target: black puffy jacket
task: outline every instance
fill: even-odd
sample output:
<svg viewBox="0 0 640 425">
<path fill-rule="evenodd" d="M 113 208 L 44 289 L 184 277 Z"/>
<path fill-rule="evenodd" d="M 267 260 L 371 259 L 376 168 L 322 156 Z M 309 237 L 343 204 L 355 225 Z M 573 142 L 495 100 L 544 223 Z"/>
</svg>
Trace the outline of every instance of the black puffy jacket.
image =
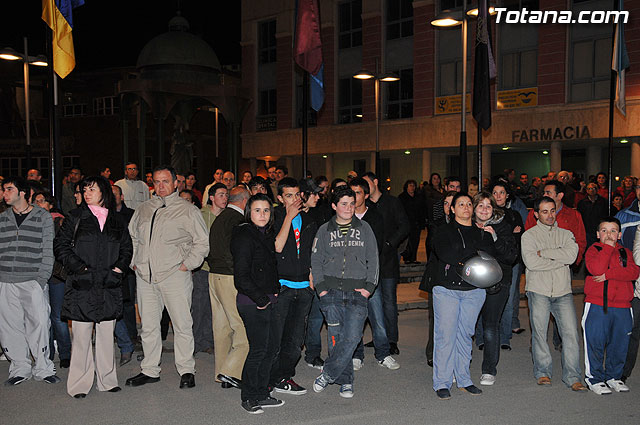
<svg viewBox="0 0 640 425">
<path fill-rule="evenodd" d="M 290 226 L 288 237 L 281 253 L 276 253 L 278 274 L 280 278 L 296 282 L 308 281 L 311 264 L 311 248 L 317 232 L 318 226 L 316 222 L 309 214 L 302 211 L 300 214 L 302 225 L 300 237 L 300 249 L 297 248 L 293 226 Z M 274 227 L 274 233 L 277 234 L 282 227 L 286 216 L 286 210 L 282 207 L 277 207 L 274 212 L 275 216 Z"/>
<path fill-rule="evenodd" d="M 54 240 L 54 252 L 57 260 L 63 264 L 68 274 L 61 316 L 66 319 L 87 322 L 98 322 L 116 319 L 122 314 L 122 273 L 116 273 L 112 269 L 116 267 L 125 272 L 131 261 L 132 253 L 132 243 L 126 225 L 118 215 L 110 211 L 101 232 L 97 219 L 86 205 L 69 212 L 69 216 L 64 222 L 60 231 Z M 79 220 L 74 242 L 74 229 Z"/>
<path fill-rule="evenodd" d="M 280 284 L 278 278 L 275 249 L 275 238 L 272 232 L 261 232 L 254 224 L 243 223 L 233 229 L 231 241 L 231 252 L 233 257 L 234 275 L 234 284 L 239 293 L 248 296 L 258 307 L 265 307 L 270 301 L 269 295 L 278 294 L 280 290 Z"/>
</svg>

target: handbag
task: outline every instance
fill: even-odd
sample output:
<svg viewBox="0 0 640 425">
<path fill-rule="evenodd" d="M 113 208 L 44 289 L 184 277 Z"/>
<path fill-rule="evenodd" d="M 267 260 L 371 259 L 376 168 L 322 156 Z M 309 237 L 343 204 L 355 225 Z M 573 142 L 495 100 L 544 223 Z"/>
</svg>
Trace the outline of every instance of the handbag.
<svg viewBox="0 0 640 425">
<path fill-rule="evenodd" d="M 66 270 L 63 264 L 56 260 L 54 263 L 52 275 L 56 278 L 62 281 L 66 281 L 68 275 Z M 75 246 L 75 240 L 77 232 L 79 225 L 80 219 L 78 219 L 75 225 L 73 234 L 72 239 L 70 245 L 73 249 Z"/>
</svg>

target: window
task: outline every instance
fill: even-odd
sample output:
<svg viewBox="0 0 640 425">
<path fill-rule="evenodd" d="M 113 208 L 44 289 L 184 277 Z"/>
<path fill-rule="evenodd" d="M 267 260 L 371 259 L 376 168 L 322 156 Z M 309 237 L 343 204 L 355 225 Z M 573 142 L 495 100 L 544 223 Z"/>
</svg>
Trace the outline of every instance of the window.
<svg viewBox="0 0 640 425">
<path fill-rule="evenodd" d="M 120 108 L 120 102 L 119 97 L 111 96 L 107 97 L 95 98 L 93 101 L 93 107 L 94 115 L 114 115 L 118 113 Z"/>
<path fill-rule="evenodd" d="M 611 68 L 611 50 L 612 46 L 611 37 L 593 40 L 583 40 L 572 43 L 572 58 L 571 63 L 572 67 L 571 78 L 571 102 L 577 102 L 598 99 L 609 98 Z"/>
<path fill-rule="evenodd" d="M 463 4 L 463 0 L 441 0 L 440 3 L 440 9 L 441 11 L 454 9 L 458 8 L 462 8 Z"/>
<path fill-rule="evenodd" d="M 259 23 L 258 33 L 259 53 L 259 64 L 275 62 L 276 60 L 276 39 L 275 35 L 276 31 L 276 19 Z"/>
<path fill-rule="evenodd" d="M 64 104 L 64 117 L 71 117 L 86 116 L 88 115 L 87 110 L 87 104 Z"/>
<path fill-rule="evenodd" d="M 536 50 L 529 50 L 531 51 L 508 53 L 503 54 L 501 60 L 501 68 L 500 89 L 511 89 L 537 86 L 537 54 Z"/>
<path fill-rule="evenodd" d="M 497 25 L 499 33 L 498 44 L 499 55 L 497 58 L 498 64 L 498 75 L 497 80 L 499 89 L 504 90 L 537 86 L 537 54 L 538 26 L 525 24 L 506 24 L 502 23 Z M 529 10 L 538 10 L 538 0 L 503 0 L 503 6 L 510 10 L 519 10 L 525 7 Z"/>
<path fill-rule="evenodd" d="M 451 62 L 441 63 L 439 69 L 440 82 L 439 87 L 439 96 L 448 96 L 462 93 L 462 60 L 456 60 Z"/>
<path fill-rule="evenodd" d="M 387 93 L 386 114 L 386 118 L 390 119 L 405 118 L 413 117 L 413 68 L 408 69 L 400 70 L 395 72 L 401 79 L 396 82 L 380 82 L 386 86 Z"/>
<path fill-rule="evenodd" d="M 362 122 L 362 81 L 351 78 L 343 78 L 339 80 L 338 91 L 339 101 L 338 103 L 339 113 L 338 122 L 341 124 Z"/>
<path fill-rule="evenodd" d="M 339 49 L 343 49 L 360 46 L 362 45 L 362 21 L 361 17 L 362 11 L 362 0 L 352 0 L 338 4 L 339 24 Z"/>
<path fill-rule="evenodd" d="M 258 115 L 256 121 L 256 131 L 271 131 L 276 130 L 276 120 L 277 106 L 276 89 L 269 89 L 265 90 L 260 90 L 258 97 Z"/>
<path fill-rule="evenodd" d="M 413 36 L 413 9 L 412 0 L 387 0 L 387 23 L 386 27 L 387 35 L 387 40 L 389 40 Z"/>
</svg>

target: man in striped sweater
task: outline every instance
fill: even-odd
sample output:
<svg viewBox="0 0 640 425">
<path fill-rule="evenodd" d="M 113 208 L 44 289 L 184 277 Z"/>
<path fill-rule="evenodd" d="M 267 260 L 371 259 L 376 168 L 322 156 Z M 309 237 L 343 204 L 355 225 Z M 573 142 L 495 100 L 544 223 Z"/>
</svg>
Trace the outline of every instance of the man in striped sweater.
<svg viewBox="0 0 640 425">
<path fill-rule="evenodd" d="M 49 358 L 49 345 L 50 308 L 47 292 L 47 283 L 52 273 L 54 260 L 52 243 L 54 235 L 54 228 L 51 216 L 46 210 L 30 204 L 26 201 L 30 191 L 27 182 L 19 177 L 12 177 L 5 180 L 3 184 L 5 202 L 10 208 L 0 214 L 0 342 L 6 356 L 11 362 L 9 370 L 9 379 L 5 382 L 5 386 L 14 386 L 31 378 L 53 384 L 61 381 L 55 374 L 54 364 Z M 31 357 L 35 360 L 34 366 Z"/>
</svg>

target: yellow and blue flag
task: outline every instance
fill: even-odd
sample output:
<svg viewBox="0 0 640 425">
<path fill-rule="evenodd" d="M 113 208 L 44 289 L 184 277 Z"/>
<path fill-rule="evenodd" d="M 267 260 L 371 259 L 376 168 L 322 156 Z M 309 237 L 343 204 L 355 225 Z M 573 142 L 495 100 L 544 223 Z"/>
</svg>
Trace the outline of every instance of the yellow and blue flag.
<svg viewBox="0 0 640 425">
<path fill-rule="evenodd" d="M 84 0 L 42 0 L 43 11 L 42 18 L 52 30 L 53 50 L 53 64 L 54 70 L 61 78 L 65 78 L 75 67 L 75 57 L 72 34 L 73 25 L 72 10 L 84 4 Z"/>
</svg>

